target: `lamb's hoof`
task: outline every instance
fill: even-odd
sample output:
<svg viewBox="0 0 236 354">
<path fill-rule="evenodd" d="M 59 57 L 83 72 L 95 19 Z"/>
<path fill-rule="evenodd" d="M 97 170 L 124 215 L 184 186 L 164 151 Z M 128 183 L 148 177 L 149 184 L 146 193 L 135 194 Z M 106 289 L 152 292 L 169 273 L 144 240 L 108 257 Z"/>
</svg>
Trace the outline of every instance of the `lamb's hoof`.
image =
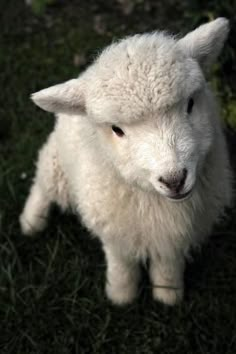
<svg viewBox="0 0 236 354">
<path fill-rule="evenodd" d="M 21 228 L 22 233 L 26 236 L 33 236 L 33 235 L 42 231 L 45 229 L 47 222 L 47 221 L 45 217 L 41 217 L 37 215 L 33 215 L 29 218 L 26 217 L 24 213 L 20 216 L 19 220 Z M 29 220 L 30 218 L 30 222 Z"/>
<path fill-rule="evenodd" d="M 120 306 L 129 304 L 133 302 L 137 295 L 137 287 L 132 284 L 128 284 L 125 286 L 111 286 L 108 282 L 106 285 L 106 292 L 107 296 L 111 301 L 114 304 Z"/>
<path fill-rule="evenodd" d="M 183 294 L 184 292 L 183 288 L 176 288 L 176 289 L 164 287 L 154 287 L 153 290 L 153 297 L 154 299 L 163 303 L 167 305 L 172 306 L 181 302 L 183 298 Z"/>
</svg>

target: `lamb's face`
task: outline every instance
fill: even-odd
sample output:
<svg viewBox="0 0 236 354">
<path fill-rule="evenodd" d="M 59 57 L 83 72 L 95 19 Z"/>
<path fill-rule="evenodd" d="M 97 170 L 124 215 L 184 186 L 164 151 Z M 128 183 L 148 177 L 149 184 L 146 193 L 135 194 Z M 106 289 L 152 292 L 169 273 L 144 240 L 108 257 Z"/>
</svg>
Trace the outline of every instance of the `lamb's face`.
<svg viewBox="0 0 236 354">
<path fill-rule="evenodd" d="M 80 119 L 88 119 L 93 124 L 105 158 L 112 162 L 118 172 L 128 183 L 134 184 L 146 189 L 157 191 L 166 197 L 181 200 L 190 195 L 197 182 L 206 157 L 210 149 L 214 136 L 214 114 L 211 107 L 211 103 L 204 79 L 203 72 L 218 55 L 228 34 L 228 21 L 223 17 L 201 26 L 178 41 L 164 33 L 157 33 L 133 36 L 107 48 L 87 71 L 79 78 L 41 91 L 33 95 L 33 99 L 37 105 L 48 111 L 67 114 L 69 120 L 71 114 L 78 116 L 78 124 Z"/>
<path fill-rule="evenodd" d="M 118 171 L 127 182 L 148 190 L 154 190 L 160 193 L 160 194 L 173 200 L 182 200 L 190 196 L 198 180 L 206 156 L 211 146 L 213 138 L 213 128 L 209 119 L 209 110 L 205 91 L 203 89 L 193 93 L 192 97 L 187 97 L 166 110 L 160 110 L 154 113 L 147 112 L 143 120 L 134 123 L 117 125 L 107 124 L 102 124 L 97 127 L 100 143 L 106 154 L 106 158 L 110 160 Z"/>
<path fill-rule="evenodd" d="M 88 111 L 89 116 L 98 123 L 96 127 L 102 148 L 107 159 L 111 161 L 119 173 L 127 182 L 149 190 L 154 190 L 173 200 L 182 200 L 188 197 L 193 189 L 201 172 L 201 167 L 212 143 L 213 129 L 209 120 L 211 113 L 207 103 L 206 86 L 202 71 L 198 63 L 187 55 L 178 44 L 171 37 L 157 37 L 153 35 L 147 38 L 143 36 L 137 36 L 122 42 L 109 50 L 98 59 L 95 69 L 91 74 L 96 80 L 93 86 L 88 89 L 89 104 Z"/>
</svg>

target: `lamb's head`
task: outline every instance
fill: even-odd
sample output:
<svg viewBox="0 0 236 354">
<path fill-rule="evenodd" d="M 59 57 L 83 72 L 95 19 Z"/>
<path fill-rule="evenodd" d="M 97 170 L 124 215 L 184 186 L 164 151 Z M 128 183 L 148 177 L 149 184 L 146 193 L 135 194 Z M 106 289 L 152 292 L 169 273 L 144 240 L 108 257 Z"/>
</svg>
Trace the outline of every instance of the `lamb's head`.
<svg viewBox="0 0 236 354">
<path fill-rule="evenodd" d="M 127 182 L 149 190 L 155 190 L 164 196 L 174 200 L 182 200 L 191 194 L 214 140 L 214 105 L 204 78 L 204 71 L 218 55 L 228 34 L 228 20 L 220 18 L 207 24 L 201 26 L 181 39 L 174 38 L 164 33 L 158 32 L 130 37 L 108 47 L 88 69 L 78 78 L 39 92 L 33 95 L 33 100 L 42 108 L 52 112 L 63 113 L 70 115 L 78 115 L 78 120 L 87 119 L 88 123 L 93 126 L 95 134 L 106 159 L 108 159 Z"/>
</svg>

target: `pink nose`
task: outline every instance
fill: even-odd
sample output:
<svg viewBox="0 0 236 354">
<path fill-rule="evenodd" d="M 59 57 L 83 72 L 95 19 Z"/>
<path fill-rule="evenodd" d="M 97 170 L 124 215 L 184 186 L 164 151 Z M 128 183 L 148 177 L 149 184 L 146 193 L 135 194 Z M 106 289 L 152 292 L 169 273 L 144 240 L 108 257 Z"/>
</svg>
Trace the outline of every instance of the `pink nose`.
<svg viewBox="0 0 236 354">
<path fill-rule="evenodd" d="M 158 180 L 170 190 L 173 192 L 178 193 L 183 189 L 186 180 L 187 174 L 187 170 L 185 167 L 184 169 L 171 174 L 169 176 L 161 177 Z"/>
</svg>

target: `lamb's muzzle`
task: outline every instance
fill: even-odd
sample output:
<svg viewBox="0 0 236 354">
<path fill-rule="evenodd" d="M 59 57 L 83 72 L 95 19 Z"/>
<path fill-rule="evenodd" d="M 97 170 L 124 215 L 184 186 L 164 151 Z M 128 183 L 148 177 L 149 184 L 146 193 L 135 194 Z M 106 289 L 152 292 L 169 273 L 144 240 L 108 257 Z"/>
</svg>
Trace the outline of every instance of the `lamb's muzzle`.
<svg viewBox="0 0 236 354">
<path fill-rule="evenodd" d="M 187 170 L 185 167 L 183 170 L 174 172 L 168 176 L 163 177 L 159 177 L 159 182 L 160 182 L 166 186 L 170 191 L 176 193 L 174 194 L 179 194 L 183 188 L 184 186 L 187 175 Z"/>
</svg>

